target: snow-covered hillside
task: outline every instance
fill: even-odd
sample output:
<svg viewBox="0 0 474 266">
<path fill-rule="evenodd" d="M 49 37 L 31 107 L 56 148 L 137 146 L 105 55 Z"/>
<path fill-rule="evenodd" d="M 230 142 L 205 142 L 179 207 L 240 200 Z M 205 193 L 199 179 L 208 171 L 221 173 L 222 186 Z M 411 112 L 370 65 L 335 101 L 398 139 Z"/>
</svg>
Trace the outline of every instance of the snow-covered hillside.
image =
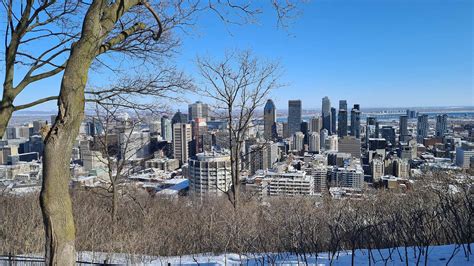
<svg viewBox="0 0 474 266">
<path fill-rule="evenodd" d="M 230 254 L 214 255 L 206 254 L 190 255 L 179 257 L 159 257 L 137 256 L 118 254 L 108 256 L 104 254 L 87 252 L 82 252 L 79 256 L 79 260 L 86 261 L 103 262 L 107 259 L 108 263 L 117 263 L 141 265 L 227 265 L 260 265 L 265 264 L 288 265 L 302 265 L 306 264 L 315 265 L 329 265 L 330 261 L 327 253 L 322 253 L 317 256 L 313 255 L 303 256 L 298 256 L 291 254 L 267 254 L 240 256 L 237 254 Z M 466 257 L 462 246 L 457 248 L 455 245 L 447 245 L 443 246 L 433 246 L 429 248 L 428 259 L 428 265 L 446 265 L 449 261 L 449 265 L 474 265 L 474 256 Z M 379 251 L 373 249 L 371 255 L 372 265 L 385 265 L 385 261 L 389 265 L 406 265 L 404 248 L 390 250 L 386 249 Z M 369 265 L 369 255 L 367 250 L 357 250 L 355 253 L 355 265 Z M 338 257 L 334 259 L 333 265 L 350 265 L 352 256 L 350 252 L 341 252 Z M 408 248 L 408 258 L 409 265 L 416 265 L 418 260 L 420 266 L 425 264 L 424 255 L 420 257 L 419 262 L 415 253 L 416 249 Z"/>
</svg>

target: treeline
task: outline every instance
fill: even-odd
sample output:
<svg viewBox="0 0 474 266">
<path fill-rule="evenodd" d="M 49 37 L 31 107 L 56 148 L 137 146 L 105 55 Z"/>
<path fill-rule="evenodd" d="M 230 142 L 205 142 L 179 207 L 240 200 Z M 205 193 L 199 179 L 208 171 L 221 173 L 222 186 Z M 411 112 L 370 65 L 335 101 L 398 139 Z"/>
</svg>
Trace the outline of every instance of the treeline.
<svg viewBox="0 0 474 266">
<path fill-rule="evenodd" d="M 395 260 L 412 263 L 426 262 L 429 256 L 428 249 L 429 245 L 456 244 L 453 255 L 460 252 L 466 256 L 472 255 L 472 247 L 468 244 L 474 242 L 474 197 L 471 179 L 459 180 L 432 176 L 429 181 L 418 182 L 414 189 L 403 194 L 386 191 L 377 191 L 360 200 L 335 200 L 328 198 L 277 198 L 263 203 L 252 199 L 242 202 L 242 206 L 236 209 L 224 198 L 211 198 L 200 200 L 189 197 L 171 200 L 151 197 L 134 190 L 121 197 L 116 221 L 112 222 L 111 214 L 112 200 L 96 192 L 76 189 L 72 191 L 77 230 L 76 250 L 163 256 L 171 256 L 201 253 L 220 253 L 255 254 L 268 253 L 275 254 L 292 253 L 298 255 L 302 261 L 321 252 L 329 252 L 331 260 L 336 259 L 342 250 L 369 249 L 368 264 L 375 262 L 371 253 L 391 247 L 391 254 L 384 259 L 388 261 Z M 44 244 L 43 228 L 37 195 L 17 196 L 2 194 L 0 198 L 0 253 L 27 254 L 43 252 Z M 412 254 L 416 255 L 417 261 L 408 261 Z"/>
</svg>

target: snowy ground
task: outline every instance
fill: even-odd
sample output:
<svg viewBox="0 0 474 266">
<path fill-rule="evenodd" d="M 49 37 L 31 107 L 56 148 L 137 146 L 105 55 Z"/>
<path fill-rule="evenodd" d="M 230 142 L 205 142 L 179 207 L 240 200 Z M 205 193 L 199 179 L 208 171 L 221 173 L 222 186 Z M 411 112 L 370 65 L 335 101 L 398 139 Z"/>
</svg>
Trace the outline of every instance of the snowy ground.
<svg viewBox="0 0 474 266">
<path fill-rule="evenodd" d="M 108 263 L 143 265 L 214 265 L 260 265 L 265 264 L 288 265 L 308 264 L 315 265 L 329 265 L 330 261 L 327 253 L 318 254 L 317 259 L 315 255 L 309 256 L 305 259 L 291 254 L 266 254 L 242 256 L 235 254 L 210 255 L 204 254 L 190 255 L 179 257 L 164 257 L 134 256 L 120 254 L 108 255 L 99 253 L 81 252 L 78 258 L 81 261 L 105 262 L 106 258 Z M 462 247 L 459 247 L 451 260 L 450 258 L 455 250 L 455 245 L 446 245 L 444 246 L 434 246 L 430 247 L 428 257 L 428 265 L 446 265 L 448 261 L 450 265 L 474 265 L 474 256 L 466 257 Z M 400 247 L 399 252 L 396 249 L 392 251 L 391 259 L 389 259 L 389 249 L 383 249 L 380 253 L 376 250 L 372 251 L 373 260 L 375 265 L 390 265 L 406 265 L 405 260 L 404 249 Z M 355 253 L 355 265 L 369 265 L 369 258 L 367 250 L 357 250 Z M 334 260 L 333 265 L 351 265 L 351 252 L 341 252 L 338 258 Z M 414 249 L 410 248 L 408 253 L 409 259 L 409 265 L 415 265 L 417 261 L 414 253 Z M 420 257 L 419 265 L 424 265 L 424 257 Z"/>
</svg>

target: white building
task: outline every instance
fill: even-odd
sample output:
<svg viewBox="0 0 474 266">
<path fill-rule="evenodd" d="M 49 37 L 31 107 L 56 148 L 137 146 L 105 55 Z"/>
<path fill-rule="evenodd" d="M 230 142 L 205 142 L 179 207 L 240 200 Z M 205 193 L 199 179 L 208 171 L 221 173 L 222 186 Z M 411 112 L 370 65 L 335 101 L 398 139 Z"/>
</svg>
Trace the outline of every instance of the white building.
<svg viewBox="0 0 474 266">
<path fill-rule="evenodd" d="M 376 182 L 380 181 L 381 177 L 384 176 L 384 172 L 385 168 L 384 161 L 380 158 L 374 158 L 371 163 L 372 174 L 372 178 L 374 182 Z"/>
<path fill-rule="evenodd" d="M 295 196 L 314 195 L 314 179 L 311 175 L 307 175 L 306 172 L 291 169 L 286 172 L 281 172 L 281 173 L 269 171 L 259 171 L 252 179 L 253 184 L 251 186 L 259 192 L 261 196 Z"/>
<path fill-rule="evenodd" d="M 473 166 L 471 164 L 471 159 L 474 155 L 474 143 L 463 143 L 461 146 L 456 148 L 456 165 L 464 169 L 468 169 Z"/>
<path fill-rule="evenodd" d="M 196 154 L 196 158 L 192 158 L 188 159 L 188 165 L 187 174 L 190 181 L 190 191 L 198 195 L 210 194 L 219 195 L 229 190 L 232 181 L 231 174 L 231 168 L 230 155 L 228 154 L 213 152 Z"/>
<path fill-rule="evenodd" d="M 314 191 L 318 193 L 327 191 L 327 182 L 328 166 L 319 164 L 314 166 L 310 169 L 311 176 L 313 177 L 314 181 Z"/>
<path fill-rule="evenodd" d="M 331 178 L 332 186 L 341 187 L 353 188 L 362 189 L 364 182 L 364 172 L 359 164 L 358 166 L 341 167 L 337 168 L 337 167 L 333 168 L 331 174 Z"/>
<path fill-rule="evenodd" d="M 250 158 L 250 169 L 251 173 L 255 173 L 258 170 L 264 170 L 272 168 L 273 164 L 279 160 L 279 154 L 278 143 L 269 142 L 267 143 L 257 144 L 250 146 L 249 156 Z"/>
<path fill-rule="evenodd" d="M 293 135 L 292 144 L 291 150 L 299 152 L 303 150 L 304 148 L 304 134 L 301 132 L 297 132 Z"/>
<path fill-rule="evenodd" d="M 409 160 L 405 160 L 397 158 L 398 159 L 394 160 L 394 172 L 396 177 L 405 178 L 409 178 L 410 176 L 410 165 L 408 161 Z"/>
<path fill-rule="evenodd" d="M 338 151 L 338 136 L 336 135 L 331 135 L 326 138 L 326 150 L 331 151 Z"/>
<path fill-rule="evenodd" d="M 310 132 L 308 136 L 308 140 L 309 152 L 318 153 L 320 152 L 320 134 L 317 132 Z"/>
</svg>

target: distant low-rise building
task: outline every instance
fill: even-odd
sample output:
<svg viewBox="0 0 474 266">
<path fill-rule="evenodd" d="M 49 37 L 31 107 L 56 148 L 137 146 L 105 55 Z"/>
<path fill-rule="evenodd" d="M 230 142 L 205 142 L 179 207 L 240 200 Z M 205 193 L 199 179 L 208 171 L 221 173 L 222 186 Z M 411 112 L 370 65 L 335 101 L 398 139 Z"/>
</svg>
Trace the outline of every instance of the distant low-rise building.
<svg viewBox="0 0 474 266">
<path fill-rule="evenodd" d="M 291 169 L 284 172 L 262 171 L 257 172 L 252 178 L 250 186 L 259 193 L 261 197 L 272 196 L 307 196 L 314 195 L 314 179 L 312 175 L 307 175 L 305 171 L 300 171 Z"/>
<path fill-rule="evenodd" d="M 351 188 L 362 189 L 364 184 L 364 172 L 358 164 L 357 166 L 341 167 L 334 167 L 331 172 L 331 185 L 334 187 L 344 187 Z"/>
<path fill-rule="evenodd" d="M 464 169 L 468 169 L 472 167 L 474 167 L 471 163 L 471 158 L 474 157 L 474 143 L 470 143 L 464 142 L 461 146 L 456 148 L 456 165 Z"/>
</svg>

